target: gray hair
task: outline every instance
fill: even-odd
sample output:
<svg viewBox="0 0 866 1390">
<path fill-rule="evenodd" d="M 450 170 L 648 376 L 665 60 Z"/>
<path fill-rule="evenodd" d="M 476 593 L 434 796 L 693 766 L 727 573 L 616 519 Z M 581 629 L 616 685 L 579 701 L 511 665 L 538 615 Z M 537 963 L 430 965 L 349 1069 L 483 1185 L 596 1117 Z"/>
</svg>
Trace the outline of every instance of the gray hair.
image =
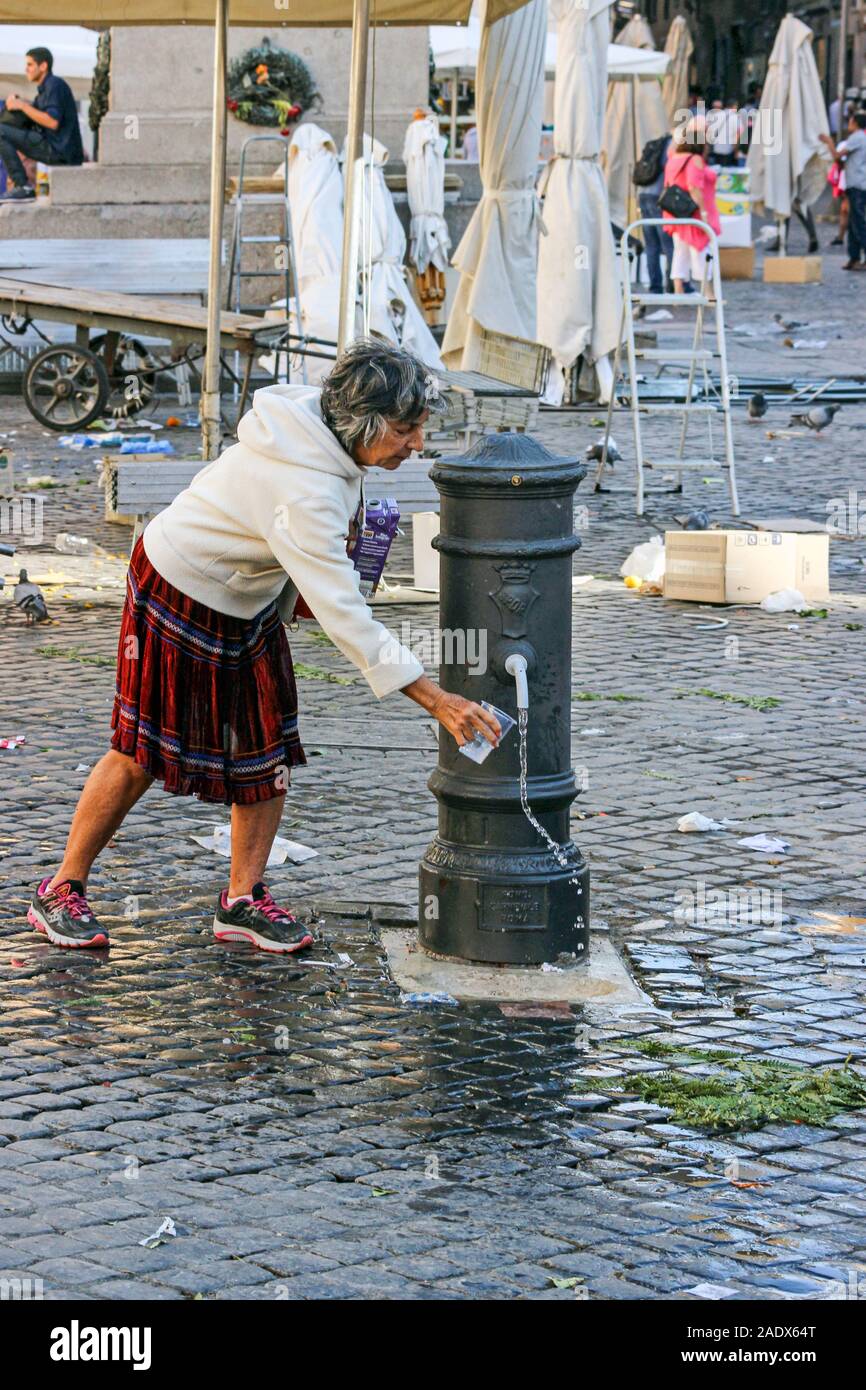
<svg viewBox="0 0 866 1390">
<path fill-rule="evenodd" d="M 437 378 L 420 360 L 408 352 L 381 341 L 363 340 L 355 343 L 340 356 L 323 383 L 321 395 L 322 417 L 347 453 L 352 454 L 357 445 L 369 446 L 384 433 L 389 423 L 415 423 L 426 410 L 446 412 L 448 407 Z"/>
</svg>

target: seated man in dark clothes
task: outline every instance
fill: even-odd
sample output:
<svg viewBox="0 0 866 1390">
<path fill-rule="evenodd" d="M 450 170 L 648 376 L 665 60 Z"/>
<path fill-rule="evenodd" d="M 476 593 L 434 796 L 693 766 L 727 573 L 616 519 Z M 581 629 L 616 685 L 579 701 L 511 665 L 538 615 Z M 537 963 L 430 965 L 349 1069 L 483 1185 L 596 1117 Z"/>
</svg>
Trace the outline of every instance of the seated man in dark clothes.
<svg viewBox="0 0 866 1390">
<path fill-rule="evenodd" d="M 35 197 L 34 190 L 29 186 L 20 155 L 47 164 L 80 165 L 84 161 L 76 103 L 68 83 L 52 73 L 53 57 L 48 48 L 36 47 L 28 51 L 25 68 L 27 79 L 39 86 L 33 103 L 13 94 L 7 96 L 0 124 L 0 158 L 5 166 L 11 186 L 2 201 L 22 201 Z"/>
</svg>

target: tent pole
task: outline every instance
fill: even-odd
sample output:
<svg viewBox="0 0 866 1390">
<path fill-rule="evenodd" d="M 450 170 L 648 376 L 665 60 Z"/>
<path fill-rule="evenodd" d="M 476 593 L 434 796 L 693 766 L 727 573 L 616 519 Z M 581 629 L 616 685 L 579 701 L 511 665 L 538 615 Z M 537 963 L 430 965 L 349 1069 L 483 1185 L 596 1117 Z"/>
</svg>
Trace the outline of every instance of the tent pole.
<svg viewBox="0 0 866 1390">
<path fill-rule="evenodd" d="M 338 347 L 338 352 L 342 352 L 354 338 L 355 286 L 357 267 L 357 242 L 354 236 L 358 185 L 356 177 L 357 162 L 363 152 L 363 132 L 366 98 L 367 60 L 370 0 L 353 0 L 352 56 L 351 65 L 347 137 L 344 170 L 344 219 L 341 272 Z"/>
<path fill-rule="evenodd" d="M 452 76 L 452 81 L 450 111 L 450 146 L 449 157 L 454 160 L 457 156 L 457 130 L 458 108 L 458 70 L 454 69 Z"/>
<path fill-rule="evenodd" d="M 845 102 L 847 55 L 848 4 L 848 0 L 841 0 L 840 11 L 839 44 L 837 78 L 837 96 L 839 103 L 839 120 L 836 135 L 837 141 L 845 137 L 846 132 L 843 123 L 842 116 Z"/>
<path fill-rule="evenodd" d="M 229 0 L 215 0 L 215 39 L 210 193 L 209 256 L 207 303 L 207 337 L 204 376 L 201 400 L 202 432 L 202 452 L 205 459 L 217 458 L 221 445 L 220 372 L 221 267 L 226 169 L 227 126 L 226 90 L 227 86 L 227 49 Z"/>
</svg>

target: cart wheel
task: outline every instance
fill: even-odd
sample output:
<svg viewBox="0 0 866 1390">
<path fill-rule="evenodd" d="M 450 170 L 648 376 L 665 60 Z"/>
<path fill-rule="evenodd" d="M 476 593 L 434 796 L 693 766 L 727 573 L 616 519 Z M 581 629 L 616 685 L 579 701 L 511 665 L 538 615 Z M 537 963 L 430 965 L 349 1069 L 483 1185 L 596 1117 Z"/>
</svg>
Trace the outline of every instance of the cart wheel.
<svg viewBox="0 0 866 1390">
<path fill-rule="evenodd" d="M 59 431 L 86 427 L 103 413 L 110 389 L 108 377 L 104 365 L 98 356 L 89 349 L 73 344 L 47 347 L 32 359 L 24 375 L 23 392 L 26 405 L 36 419 L 48 428 Z"/>
<path fill-rule="evenodd" d="M 108 373 L 110 392 L 104 413 L 111 419 L 118 420 L 130 418 L 150 404 L 155 394 L 155 382 L 159 364 L 140 341 L 128 335 L 120 335 L 111 369 Z M 91 348 L 104 361 L 109 335 L 101 334 L 91 339 Z"/>
</svg>

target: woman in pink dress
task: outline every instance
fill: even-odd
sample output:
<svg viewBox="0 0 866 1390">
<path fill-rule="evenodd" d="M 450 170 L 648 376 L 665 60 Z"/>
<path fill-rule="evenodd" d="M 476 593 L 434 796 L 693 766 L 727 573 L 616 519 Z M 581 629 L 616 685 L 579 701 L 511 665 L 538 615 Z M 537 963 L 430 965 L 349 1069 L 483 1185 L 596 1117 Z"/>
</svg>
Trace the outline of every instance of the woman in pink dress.
<svg viewBox="0 0 866 1390">
<path fill-rule="evenodd" d="M 664 180 L 665 186 L 676 185 L 689 193 L 698 205 L 696 217 L 708 224 L 717 235 L 722 231 L 716 200 L 716 173 L 707 164 L 705 155 L 708 149 L 704 131 L 698 128 L 696 122 L 690 122 L 676 133 L 666 161 Z M 671 275 L 676 293 L 684 293 L 684 280 L 691 280 L 701 287 L 706 269 L 708 280 L 708 294 L 712 299 L 712 253 L 706 233 L 694 226 L 681 226 L 672 231 L 673 247 Z M 671 215 L 663 213 L 666 219 Z"/>
</svg>

